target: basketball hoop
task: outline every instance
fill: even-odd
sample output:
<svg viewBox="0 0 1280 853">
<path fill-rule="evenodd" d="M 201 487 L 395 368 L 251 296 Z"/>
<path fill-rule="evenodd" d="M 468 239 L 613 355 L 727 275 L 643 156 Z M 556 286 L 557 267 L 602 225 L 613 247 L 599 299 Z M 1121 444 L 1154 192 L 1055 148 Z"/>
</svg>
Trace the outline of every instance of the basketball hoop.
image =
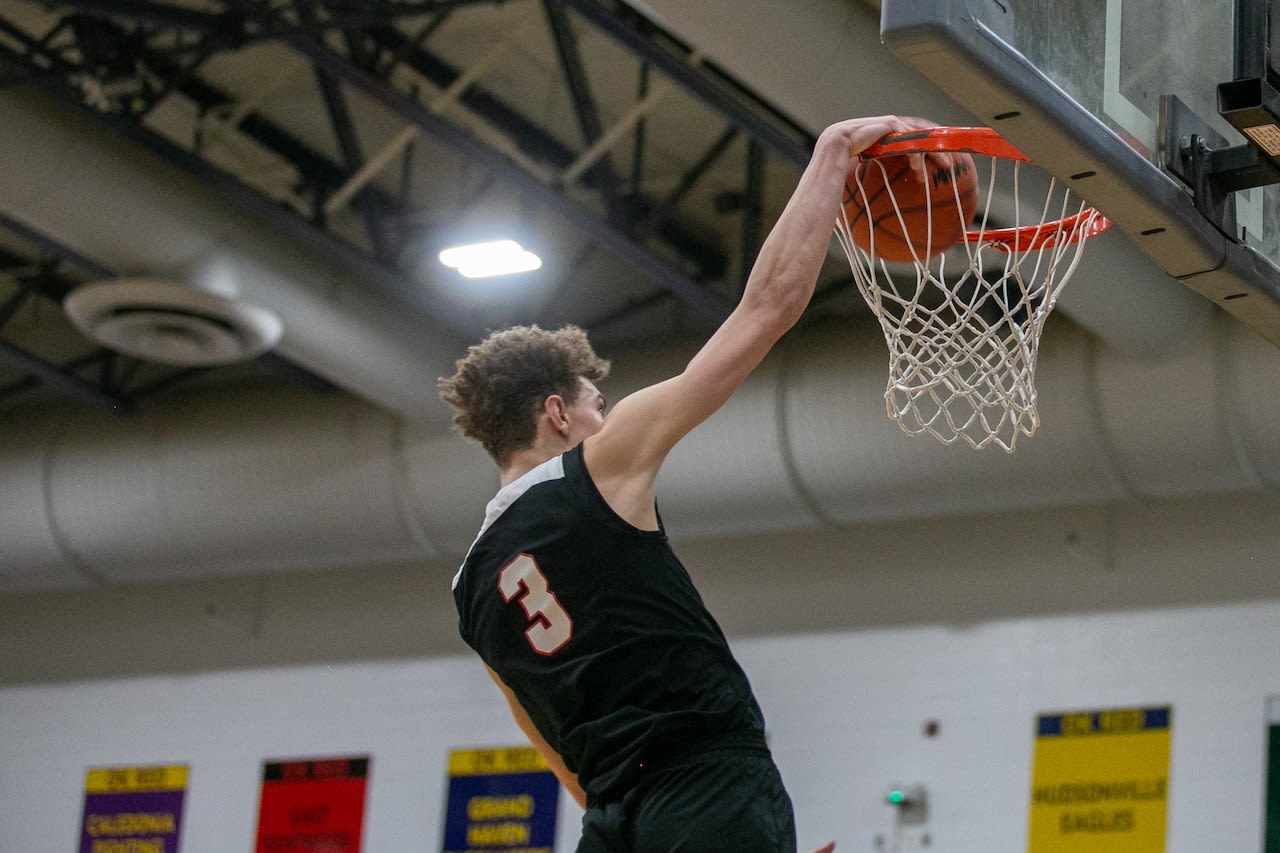
<svg viewBox="0 0 1280 853">
<path fill-rule="evenodd" d="M 1012 453 L 1019 435 L 1032 436 L 1039 425 L 1034 382 L 1037 352 L 1044 324 L 1061 290 L 1074 273 L 1086 240 L 1106 230 L 1111 222 L 1051 178 L 1044 202 L 1029 205 L 1019 198 L 1028 189 L 1021 169 L 1028 158 L 989 128 L 932 128 L 891 135 L 862 153 L 863 167 L 849 184 L 835 232 L 848 257 L 858 289 L 879 321 L 889 349 L 889 379 L 885 394 L 887 415 L 909 434 L 929 433 L 948 446 L 961 438 L 977 450 L 993 443 Z M 887 194 L 892 210 L 878 222 L 870 217 L 855 236 L 849 210 L 874 210 L 863 185 L 866 174 L 885 171 L 880 158 L 925 154 L 935 181 L 947 191 L 912 200 L 918 207 L 903 207 L 890 180 L 880 180 L 877 193 Z M 952 247 L 934 245 L 927 235 L 912 244 L 912 228 L 932 235 L 934 219 L 958 216 L 963 234 Z M 909 260 L 891 265 L 877 250 L 876 239 L 905 234 Z M 966 185 L 977 197 L 962 198 L 957 167 L 961 153 L 972 160 L 981 178 Z M 938 179 L 938 170 L 952 170 L 949 178 Z"/>
</svg>

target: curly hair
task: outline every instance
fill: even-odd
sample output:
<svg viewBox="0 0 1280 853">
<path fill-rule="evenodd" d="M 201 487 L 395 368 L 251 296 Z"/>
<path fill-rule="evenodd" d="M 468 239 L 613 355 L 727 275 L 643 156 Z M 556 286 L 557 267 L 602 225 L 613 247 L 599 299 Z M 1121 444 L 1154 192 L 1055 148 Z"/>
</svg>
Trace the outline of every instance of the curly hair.
<svg viewBox="0 0 1280 853">
<path fill-rule="evenodd" d="M 438 381 L 441 398 L 454 409 L 454 428 L 461 434 L 479 442 L 500 467 L 506 465 L 515 452 L 532 444 L 536 436 L 537 413 L 549 395 L 559 395 L 572 405 L 581 391 L 579 376 L 595 383 L 607 377 L 611 363 L 596 356 L 583 330 L 569 324 L 552 333 L 535 326 L 519 326 L 490 333 L 481 343 L 471 346 L 464 357 L 457 361 L 455 375 Z"/>
</svg>

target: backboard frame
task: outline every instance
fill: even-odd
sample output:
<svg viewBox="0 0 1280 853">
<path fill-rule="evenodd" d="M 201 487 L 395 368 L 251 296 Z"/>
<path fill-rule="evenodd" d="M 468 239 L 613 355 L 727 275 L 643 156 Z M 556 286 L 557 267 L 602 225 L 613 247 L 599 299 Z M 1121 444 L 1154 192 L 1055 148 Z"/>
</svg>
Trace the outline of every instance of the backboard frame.
<svg viewBox="0 0 1280 853">
<path fill-rule="evenodd" d="M 1122 138 L 1090 113 L 971 11 L 966 0 L 881 0 L 881 39 L 899 59 L 937 83 L 946 93 L 1098 209 L 1174 279 L 1218 305 L 1280 348 L 1280 267 L 1253 248 L 1222 232 L 1202 214 L 1189 190 L 1154 163 L 1139 157 Z"/>
</svg>

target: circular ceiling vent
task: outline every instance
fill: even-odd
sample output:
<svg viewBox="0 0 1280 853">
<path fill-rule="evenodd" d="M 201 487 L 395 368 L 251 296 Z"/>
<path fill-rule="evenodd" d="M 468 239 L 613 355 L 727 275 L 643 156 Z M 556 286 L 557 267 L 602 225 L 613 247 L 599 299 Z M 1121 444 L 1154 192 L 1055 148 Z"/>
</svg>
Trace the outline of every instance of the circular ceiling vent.
<svg viewBox="0 0 1280 853">
<path fill-rule="evenodd" d="M 188 287 L 143 279 L 123 279 L 85 285 L 65 297 L 64 307 L 72 322 L 83 332 L 106 348 L 146 361 L 181 366 L 219 366 L 249 360 L 275 347 L 283 332 L 281 321 L 268 310 Z"/>
</svg>

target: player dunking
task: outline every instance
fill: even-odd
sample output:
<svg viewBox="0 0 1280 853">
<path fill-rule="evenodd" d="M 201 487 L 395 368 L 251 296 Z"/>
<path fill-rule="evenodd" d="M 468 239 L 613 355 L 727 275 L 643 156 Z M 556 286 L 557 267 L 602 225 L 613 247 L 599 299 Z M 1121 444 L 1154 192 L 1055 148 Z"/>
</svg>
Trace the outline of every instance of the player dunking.
<svg viewBox="0 0 1280 853">
<path fill-rule="evenodd" d="M 491 334 L 458 362 L 456 375 L 440 382 L 442 396 L 455 410 L 456 427 L 483 445 L 499 466 L 501 487 L 453 584 L 462 635 L 484 660 L 522 728 L 585 811 L 579 853 L 792 853 L 796 846 L 793 808 L 764 740 L 764 719 L 745 675 L 668 542 L 656 509 L 654 483 L 663 460 L 682 437 L 720 408 L 803 312 L 813 293 L 851 169 L 861 151 L 887 133 L 924 126 L 919 120 L 888 116 L 841 121 L 823 131 L 795 192 L 760 250 L 738 306 L 680 374 L 630 395 L 605 414 L 605 399 L 595 386 L 609 371 L 580 330 L 521 327 Z"/>
</svg>

